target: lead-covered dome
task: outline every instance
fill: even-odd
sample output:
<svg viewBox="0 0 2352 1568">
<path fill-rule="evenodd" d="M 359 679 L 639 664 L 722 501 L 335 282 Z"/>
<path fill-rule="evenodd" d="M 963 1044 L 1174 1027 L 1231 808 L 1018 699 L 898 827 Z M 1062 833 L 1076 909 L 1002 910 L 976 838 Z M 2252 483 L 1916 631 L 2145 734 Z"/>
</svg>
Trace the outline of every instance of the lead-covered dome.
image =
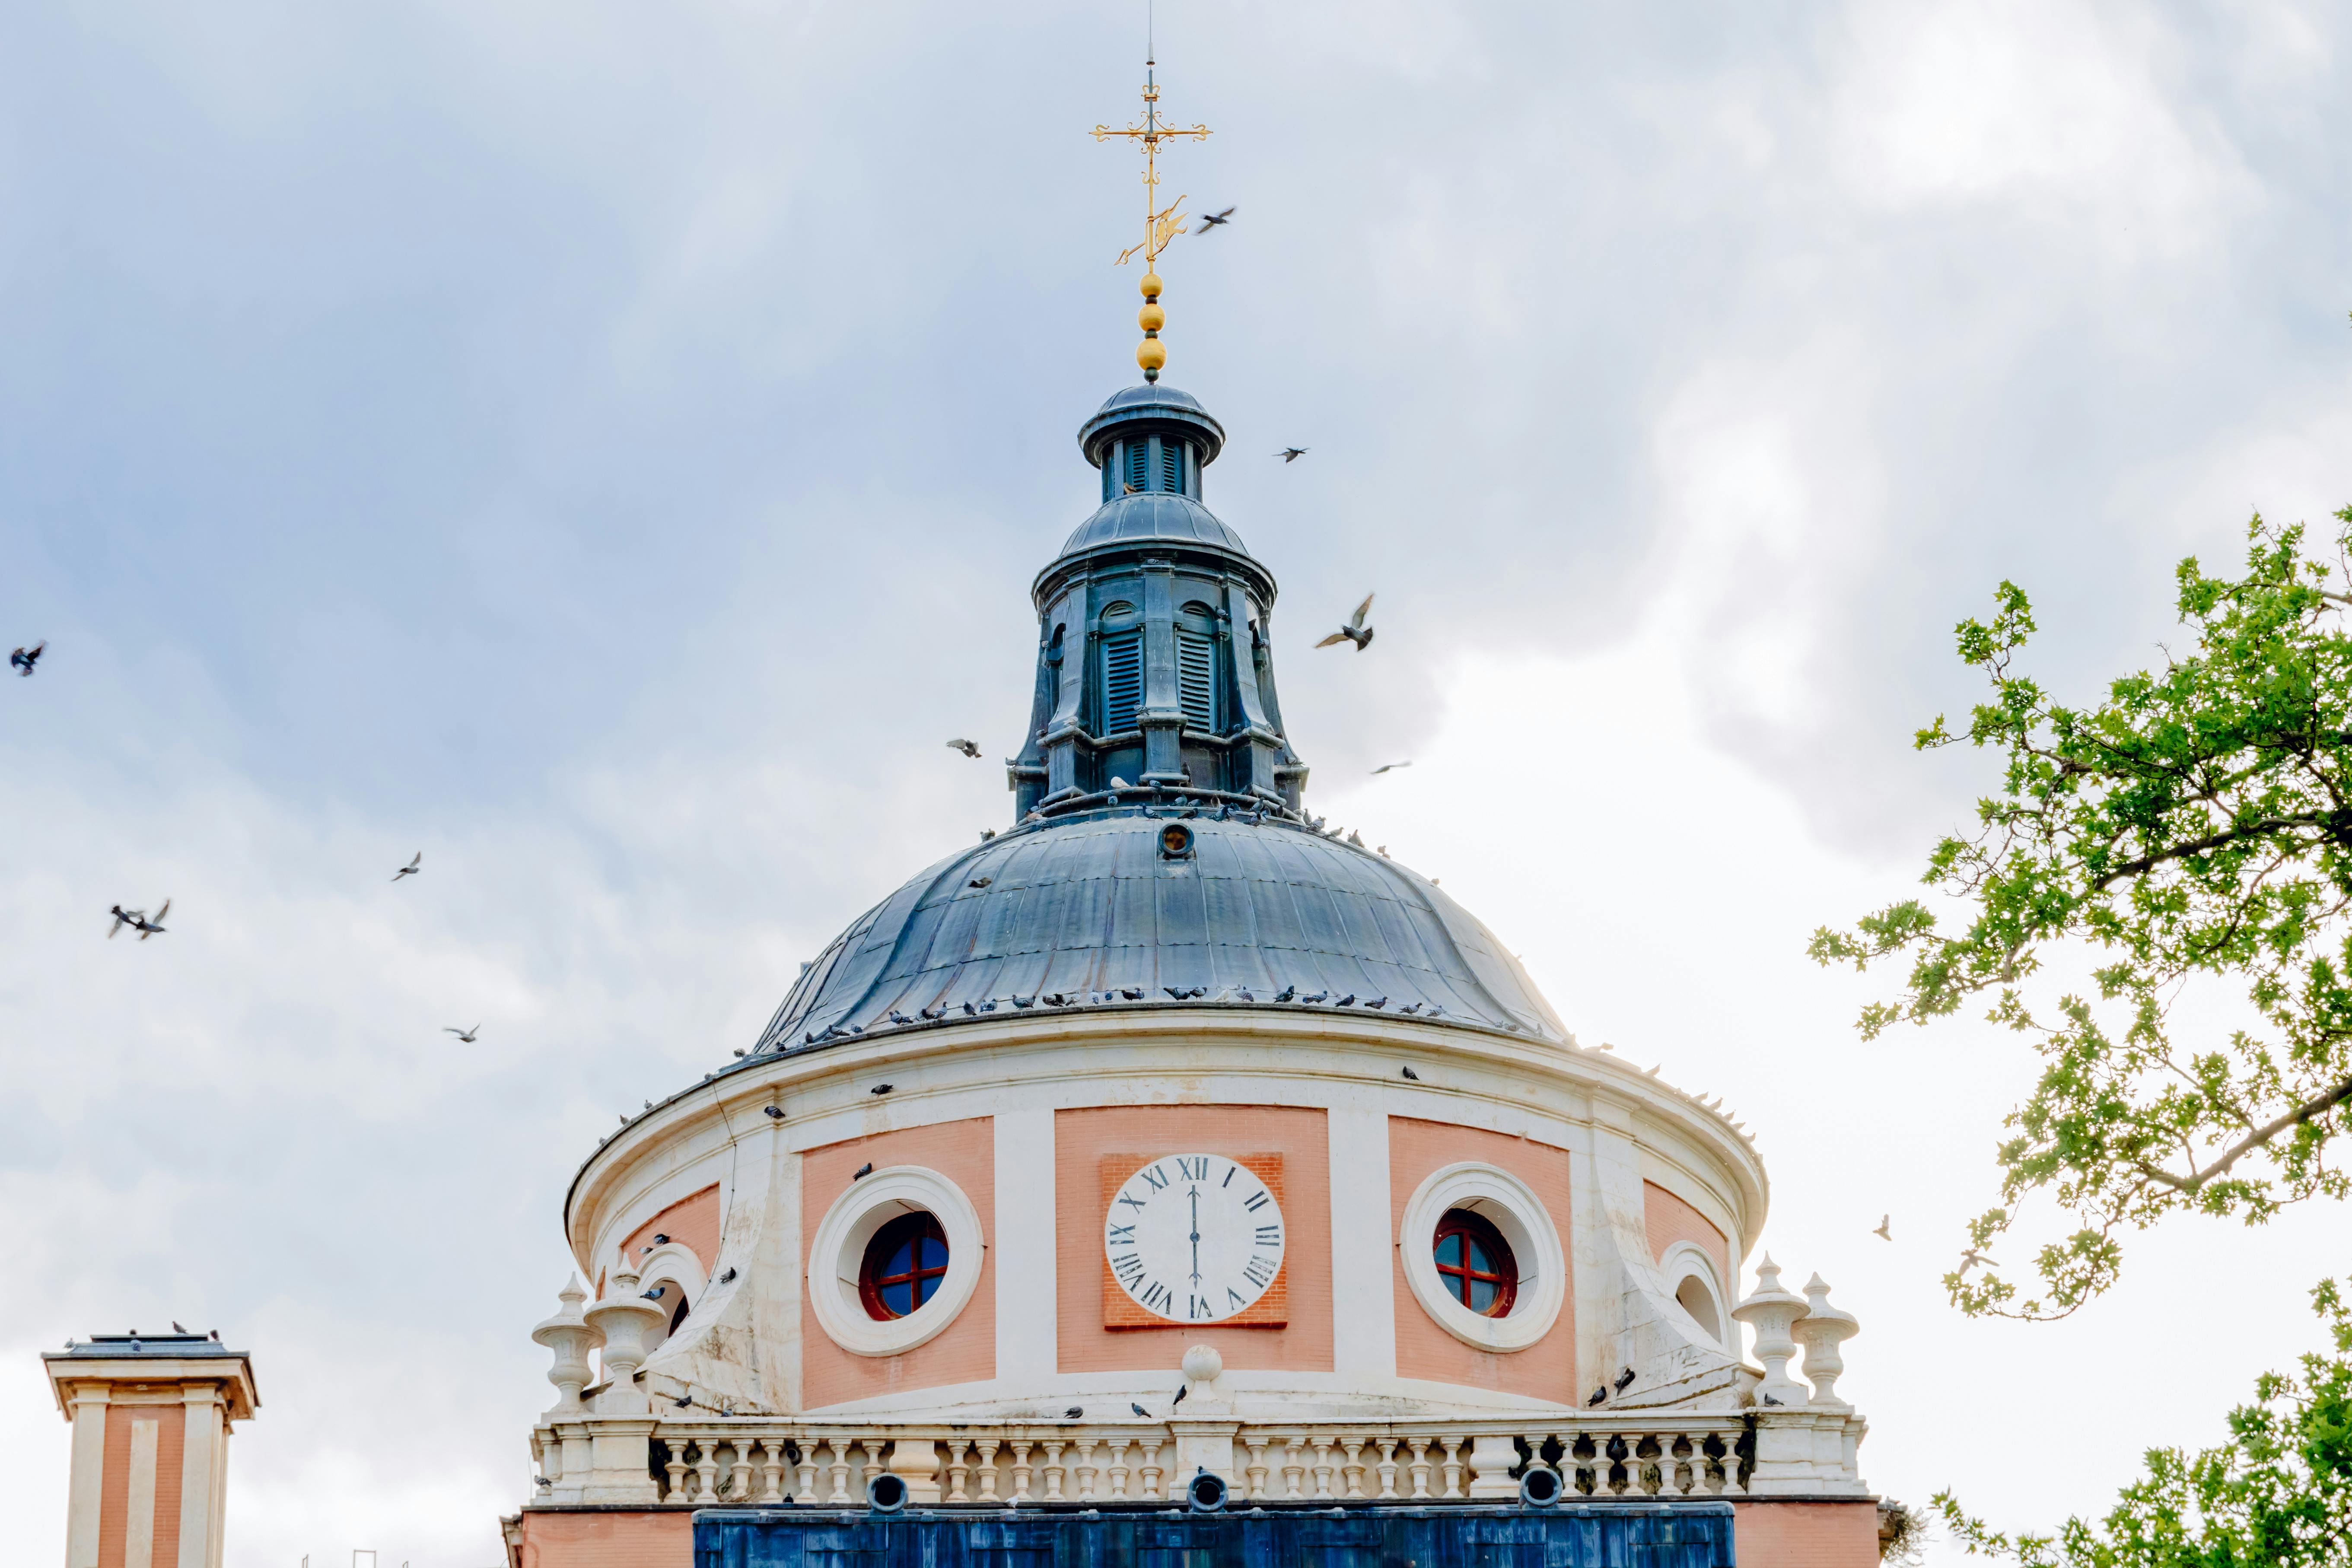
<svg viewBox="0 0 2352 1568">
<path fill-rule="evenodd" d="M 1133 807 L 1022 828 L 954 856 L 925 871 L 852 925 L 804 971 L 760 1041 L 760 1050 L 816 1048 L 853 1033 L 894 1027 L 893 1014 L 918 1026 L 949 1026 L 982 1014 L 1136 1005 L 1122 991 L 1162 1005 L 1273 1005 L 1365 1007 L 1520 1033 L 1565 1044 L 1565 1029 L 1516 961 L 1478 921 L 1426 879 L 1383 856 L 1273 816 L 1144 815 Z M 1190 834 L 1186 853 L 1169 855 L 1161 836 L 1174 823 Z"/>
</svg>

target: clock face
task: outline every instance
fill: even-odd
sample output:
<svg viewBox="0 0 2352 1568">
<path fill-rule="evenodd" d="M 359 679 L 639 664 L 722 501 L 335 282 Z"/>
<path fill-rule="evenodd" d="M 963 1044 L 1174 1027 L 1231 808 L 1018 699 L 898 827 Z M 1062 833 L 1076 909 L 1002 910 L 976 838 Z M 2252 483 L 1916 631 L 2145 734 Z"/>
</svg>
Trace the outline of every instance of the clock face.
<svg viewBox="0 0 2352 1568">
<path fill-rule="evenodd" d="M 1265 1184 L 1250 1170 L 1222 1155 L 1190 1153 L 1160 1157 L 1137 1170 L 1113 1197 L 1106 1224 L 1106 1254 L 1114 1277 L 1126 1294 L 1149 1312 L 1172 1321 L 1217 1322 L 1244 1311 L 1258 1300 L 1278 1275 L 1286 1250 L 1285 1223 L 1278 1204 Z"/>
</svg>

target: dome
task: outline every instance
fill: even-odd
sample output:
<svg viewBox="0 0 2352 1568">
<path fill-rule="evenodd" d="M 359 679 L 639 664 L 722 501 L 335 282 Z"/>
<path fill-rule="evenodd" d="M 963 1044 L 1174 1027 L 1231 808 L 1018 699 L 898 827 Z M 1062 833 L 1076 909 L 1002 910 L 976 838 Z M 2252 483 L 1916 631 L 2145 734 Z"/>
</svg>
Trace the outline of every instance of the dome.
<svg viewBox="0 0 2352 1568">
<path fill-rule="evenodd" d="M 1151 384 L 1129 387 L 1112 395 L 1081 427 L 1077 438 L 1088 462 L 1100 467 L 1103 447 L 1118 431 L 1132 425 L 1147 425 L 1181 429 L 1204 441 L 1202 462 L 1213 462 L 1225 440 L 1224 429 L 1195 396 L 1171 386 Z"/>
<path fill-rule="evenodd" d="M 1153 491 L 1120 496 L 1103 504 L 1071 534 L 1060 551 L 1059 561 L 1107 547 L 1125 547 L 1149 542 L 1165 542 L 1210 547 L 1246 557 L 1249 552 L 1238 534 L 1201 503 L 1180 494 Z"/>
<path fill-rule="evenodd" d="M 1147 1004 L 1210 1005 L 1245 987 L 1262 1007 L 1284 992 L 1384 1001 L 1384 1009 L 1566 1043 L 1565 1029 L 1520 967 L 1490 932 L 1433 884 L 1387 858 L 1275 816 L 1205 814 L 1183 820 L 1193 839 L 1188 858 L 1163 858 L 1160 837 L 1174 816 L 1131 808 L 1018 829 L 939 862 L 858 920 L 803 973 L 754 1051 L 802 1049 L 830 1043 L 829 1032 L 890 1028 L 893 1011 L 914 1022 L 927 1010 L 947 1014 L 929 1027 L 965 1022 L 964 1005 L 1003 1012 L 1055 993 L 1088 1006 L 1087 993 L 1141 989 Z"/>
</svg>

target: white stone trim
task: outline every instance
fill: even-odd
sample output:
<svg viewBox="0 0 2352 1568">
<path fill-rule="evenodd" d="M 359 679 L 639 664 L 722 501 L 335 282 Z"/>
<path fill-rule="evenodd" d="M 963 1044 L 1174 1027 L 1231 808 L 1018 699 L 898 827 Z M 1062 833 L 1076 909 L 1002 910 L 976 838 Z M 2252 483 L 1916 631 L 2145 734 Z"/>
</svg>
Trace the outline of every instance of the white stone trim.
<svg viewBox="0 0 2352 1568">
<path fill-rule="evenodd" d="M 625 1264 L 639 1275 L 639 1295 L 666 1284 L 676 1286 L 689 1302 L 689 1318 L 702 1305 L 708 1283 L 699 1258 L 685 1244 L 670 1240 L 644 1254 L 642 1259 Z M 666 1342 L 670 1336 L 668 1322 L 677 1305 L 675 1296 L 667 1296 L 655 1303 L 664 1313 L 659 1342 Z"/>
<path fill-rule="evenodd" d="M 1336 1105 L 1326 1114 L 1329 1164 L 1330 1274 L 1333 1303 L 1347 1303 L 1347 1310 L 1334 1310 L 1332 1322 L 1334 1371 L 1361 1377 L 1394 1377 L 1397 1364 L 1393 1293 L 1385 1234 L 1391 1202 L 1391 1162 L 1388 1111 L 1376 1103 Z"/>
<path fill-rule="evenodd" d="M 843 1349 L 864 1356 L 889 1356 L 915 1349 L 946 1330 L 972 1298 L 981 1273 L 985 1244 L 977 1210 L 961 1188 L 940 1173 L 919 1166 L 897 1166 L 877 1171 L 850 1184 L 818 1224 L 809 1248 L 809 1304 L 824 1332 Z M 858 1296 L 858 1277 L 866 1246 L 884 1225 L 903 1214 L 927 1211 L 938 1219 L 948 1242 L 950 1264 L 936 1295 L 902 1320 L 877 1321 L 867 1314 Z"/>
<path fill-rule="evenodd" d="M 1057 1296 L 1057 1207 L 1055 1112 L 1049 1105 L 1004 1111 L 992 1118 L 993 1211 L 996 1249 L 996 1375 L 1016 1386 L 1052 1388 L 1058 1374 Z"/>
<path fill-rule="evenodd" d="M 1443 1167 L 1423 1180 L 1404 1206 L 1398 1243 L 1408 1287 L 1425 1312 L 1452 1336 L 1482 1350 L 1520 1352 L 1539 1341 L 1556 1322 L 1565 1300 L 1567 1279 L 1565 1248 L 1551 1216 L 1532 1190 L 1505 1169 L 1480 1162 L 1461 1162 Z M 1511 1248 L 1518 1269 L 1518 1283 L 1511 1312 L 1501 1318 L 1480 1316 L 1453 1299 L 1437 1272 L 1433 1257 L 1434 1231 L 1445 1213 L 1457 1207 L 1475 1213 L 1495 1225 Z"/>
<path fill-rule="evenodd" d="M 1713 1330 L 1702 1321 L 1694 1322 L 1708 1341 L 1730 1353 L 1736 1352 L 1736 1326 L 1728 1314 L 1734 1300 L 1727 1295 L 1712 1255 L 1697 1244 L 1685 1239 L 1669 1245 L 1657 1264 L 1669 1300 L 1675 1300 L 1676 1310 L 1686 1311 L 1677 1300 L 1683 1281 L 1696 1278 L 1711 1296 L 1717 1322 Z"/>
</svg>

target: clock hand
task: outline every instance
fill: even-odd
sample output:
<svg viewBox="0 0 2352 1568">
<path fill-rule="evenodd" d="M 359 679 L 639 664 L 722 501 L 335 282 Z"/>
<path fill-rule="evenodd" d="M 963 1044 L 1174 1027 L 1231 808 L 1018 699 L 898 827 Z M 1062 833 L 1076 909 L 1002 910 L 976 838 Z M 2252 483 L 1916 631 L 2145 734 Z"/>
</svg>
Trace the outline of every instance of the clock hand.
<svg viewBox="0 0 2352 1568">
<path fill-rule="evenodd" d="M 1201 1237 L 1198 1228 L 1198 1205 L 1199 1191 L 1197 1185 L 1190 1189 L 1192 1203 L 1192 1230 L 1190 1238 L 1192 1243 L 1192 1282 L 1196 1285 L 1200 1282 L 1201 1277 L 1198 1266 L 1198 1244 Z"/>
</svg>

